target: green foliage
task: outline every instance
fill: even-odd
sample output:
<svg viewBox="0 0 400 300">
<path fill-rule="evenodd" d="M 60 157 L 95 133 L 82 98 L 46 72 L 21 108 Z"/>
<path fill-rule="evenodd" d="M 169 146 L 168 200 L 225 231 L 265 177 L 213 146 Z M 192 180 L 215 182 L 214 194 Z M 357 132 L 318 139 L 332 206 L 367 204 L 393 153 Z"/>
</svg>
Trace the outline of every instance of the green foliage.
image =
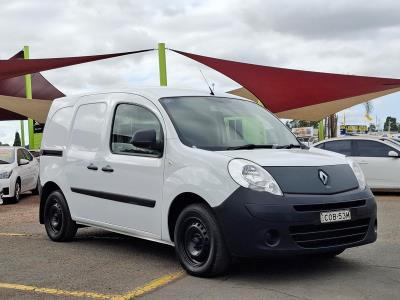
<svg viewBox="0 0 400 300">
<path fill-rule="evenodd" d="M 303 127 L 309 127 L 318 128 L 319 121 L 314 121 L 296 120 L 292 120 L 290 121 L 286 121 L 285 125 L 290 129 L 294 128 Z"/>
<path fill-rule="evenodd" d="M 369 128 L 369 132 L 376 132 L 377 131 L 376 126 L 375 124 L 370 124 Z"/>
<path fill-rule="evenodd" d="M 384 131 L 389 131 L 389 122 L 390 124 L 390 131 L 393 132 L 398 132 L 399 128 L 398 129 L 397 119 L 394 117 L 388 116 L 384 124 Z"/>
<path fill-rule="evenodd" d="M 15 138 L 14 141 L 13 146 L 21 146 L 21 139 L 19 133 L 20 132 L 16 132 L 15 134 Z"/>
</svg>

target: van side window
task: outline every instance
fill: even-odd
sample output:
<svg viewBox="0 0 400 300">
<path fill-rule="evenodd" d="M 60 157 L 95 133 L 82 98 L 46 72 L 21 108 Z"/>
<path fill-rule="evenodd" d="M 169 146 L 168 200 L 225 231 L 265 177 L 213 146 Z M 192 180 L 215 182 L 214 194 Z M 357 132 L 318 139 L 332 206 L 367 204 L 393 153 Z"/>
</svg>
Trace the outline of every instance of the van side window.
<svg viewBox="0 0 400 300">
<path fill-rule="evenodd" d="M 85 104 L 80 106 L 77 111 L 72 129 L 71 139 L 70 143 L 71 145 L 71 149 L 75 151 L 81 151 L 90 152 L 94 153 L 100 149 L 101 143 L 101 136 L 102 130 L 105 126 L 106 114 L 106 109 L 107 107 L 105 103 L 95 103 L 91 104 Z"/>
<path fill-rule="evenodd" d="M 111 151 L 116 154 L 161 157 L 163 152 L 163 133 L 161 125 L 157 117 L 148 109 L 138 105 L 128 104 L 119 104 L 116 109 L 115 113 L 111 139 Z"/>
<path fill-rule="evenodd" d="M 73 107 L 66 107 L 62 108 L 55 112 L 51 119 L 48 122 L 47 126 L 45 126 L 44 130 L 46 137 L 44 140 L 43 148 L 49 147 L 60 146 L 66 146 L 70 130 L 71 121 L 73 116 Z"/>
</svg>

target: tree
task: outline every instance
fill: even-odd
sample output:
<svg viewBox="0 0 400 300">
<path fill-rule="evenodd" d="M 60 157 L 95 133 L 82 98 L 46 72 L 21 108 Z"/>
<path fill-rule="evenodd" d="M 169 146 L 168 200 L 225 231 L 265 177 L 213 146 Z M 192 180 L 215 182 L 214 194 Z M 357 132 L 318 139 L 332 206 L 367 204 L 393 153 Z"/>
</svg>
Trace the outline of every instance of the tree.
<svg viewBox="0 0 400 300">
<path fill-rule="evenodd" d="M 15 137 L 14 141 L 13 146 L 21 146 L 21 141 L 20 137 L 19 132 L 17 132 L 15 133 Z"/>
<path fill-rule="evenodd" d="M 374 124 L 370 124 L 369 128 L 369 132 L 376 132 L 377 130 L 376 129 L 376 125 Z"/>
<path fill-rule="evenodd" d="M 285 125 L 289 128 L 291 129 L 292 128 L 305 127 L 309 127 L 318 128 L 319 121 L 314 121 L 296 120 L 292 120 L 290 121 L 286 121 Z"/>
<path fill-rule="evenodd" d="M 384 124 L 384 131 L 398 132 L 396 131 L 398 131 L 397 119 L 394 117 L 388 116 Z M 389 123 L 390 125 L 390 131 L 389 128 Z"/>
</svg>

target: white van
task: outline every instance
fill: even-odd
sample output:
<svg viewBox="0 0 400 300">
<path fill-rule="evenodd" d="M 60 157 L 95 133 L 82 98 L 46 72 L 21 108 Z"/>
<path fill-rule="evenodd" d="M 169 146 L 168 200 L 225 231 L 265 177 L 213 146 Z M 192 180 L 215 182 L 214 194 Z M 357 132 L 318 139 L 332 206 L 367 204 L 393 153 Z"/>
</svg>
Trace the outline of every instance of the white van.
<svg viewBox="0 0 400 300">
<path fill-rule="evenodd" d="M 163 88 L 154 88 L 121 92 L 101 93 L 57 99 L 52 104 L 45 127 L 42 145 L 40 222 L 44 224 L 50 239 L 58 242 L 72 240 L 80 225 L 92 226 L 127 235 L 173 245 L 182 266 L 192 275 L 211 276 L 225 272 L 233 257 L 250 257 L 274 254 L 316 254 L 337 255 L 347 248 L 374 242 L 377 237 L 376 203 L 359 166 L 342 155 L 305 147 L 294 136 L 273 114 L 253 102 L 227 94 L 211 95 L 204 92 Z"/>
</svg>

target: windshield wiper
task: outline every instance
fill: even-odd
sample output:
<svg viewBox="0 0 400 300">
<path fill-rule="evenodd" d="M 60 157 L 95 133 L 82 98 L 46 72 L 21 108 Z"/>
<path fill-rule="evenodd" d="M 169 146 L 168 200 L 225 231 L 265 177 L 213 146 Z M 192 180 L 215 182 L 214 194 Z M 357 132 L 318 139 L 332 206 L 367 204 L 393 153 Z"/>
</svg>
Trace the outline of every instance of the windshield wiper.
<svg viewBox="0 0 400 300">
<path fill-rule="evenodd" d="M 277 146 L 278 149 L 286 149 L 299 148 L 304 149 L 309 148 L 305 145 L 301 144 L 289 144 L 287 145 Z"/>
<path fill-rule="evenodd" d="M 228 147 L 227 146 L 226 150 L 232 150 L 249 149 L 257 149 L 266 148 L 270 149 L 275 148 L 275 145 L 270 144 L 262 145 L 250 144 L 246 144 L 244 145 Z"/>
<path fill-rule="evenodd" d="M 2 160 L 0 160 L 0 164 L 9 164 L 9 162 Z"/>
</svg>

